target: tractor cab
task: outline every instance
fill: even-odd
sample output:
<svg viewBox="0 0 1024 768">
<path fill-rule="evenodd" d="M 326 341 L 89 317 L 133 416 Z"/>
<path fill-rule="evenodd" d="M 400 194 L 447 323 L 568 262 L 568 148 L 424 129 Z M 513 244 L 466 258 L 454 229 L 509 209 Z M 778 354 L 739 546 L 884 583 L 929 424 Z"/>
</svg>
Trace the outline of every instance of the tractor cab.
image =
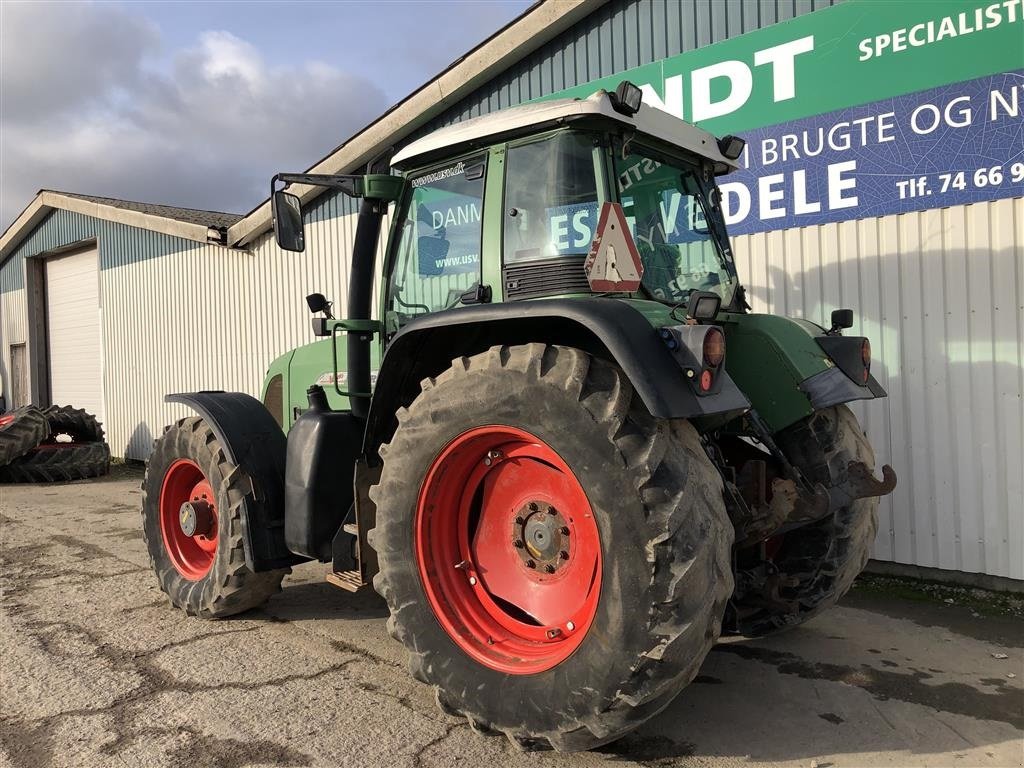
<svg viewBox="0 0 1024 768">
<path fill-rule="evenodd" d="M 658 131 L 657 114 L 644 114 L 632 124 L 619 120 L 625 116 L 608 105 L 621 102 L 601 92 L 584 102 L 571 101 L 517 108 L 496 119 L 487 117 L 469 121 L 495 133 L 469 141 L 464 137 L 478 133 L 471 124 L 444 129 L 402 150 L 392 162 L 407 178 L 409 187 L 398 206 L 389 255 L 385 323 L 391 333 L 419 315 L 473 303 L 511 301 L 558 295 L 628 295 L 680 306 L 694 290 L 715 291 L 724 306 L 732 306 L 739 287 L 713 176 L 735 168 L 735 162 L 722 155 L 714 138 L 690 126 L 674 135 Z M 619 206 L 639 261 L 639 269 L 627 265 L 640 281 L 608 280 L 605 271 L 585 266 L 606 204 Z M 697 149 L 713 146 L 714 158 L 697 153 Z"/>
<path fill-rule="evenodd" d="M 613 297 L 661 307 L 684 316 L 691 295 L 701 296 L 704 320 L 723 310 L 743 313 L 745 304 L 725 226 L 716 177 L 736 169 L 745 142 L 733 136 L 721 138 L 641 103 L 639 87 L 624 81 L 615 92 L 599 91 L 587 99 L 567 99 L 524 105 L 441 128 L 399 150 L 390 160 L 392 173 L 349 176 L 278 174 L 271 185 L 277 243 L 286 250 L 304 250 L 301 204 L 298 195 L 276 186 L 278 182 L 334 187 L 362 200 L 353 259 L 355 267 L 349 286 L 348 320 L 314 317 L 314 334 L 332 337 L 331 361 L 337 368 L 322 378 L 334 385 L 328 396 L 332 406 L 366 412 L 369 401 L 353 391 L 370 392 L 370 376 L 395 336 L 409 324 L 449 310 L 485 305 L 508 305 L 531 299 Z M 379 318 L 369 318 L 371 283 L 376 267 L 378 234 L 389 212 L 389 229 L 382 271 Z M 316 344 L 291 363 L 310 370 L 306 355 L 325 357 Z M 293 403 L 279 420 L 287 427 L 304 408 Z M 600 254 L 596 250 L 604 234 L 611 245 Z M 363 342 L 372 329 L 374 338 L 370 353 Z M 349 336 L 347 344 L 338 342 L 338 334 Z"/>
</svg>

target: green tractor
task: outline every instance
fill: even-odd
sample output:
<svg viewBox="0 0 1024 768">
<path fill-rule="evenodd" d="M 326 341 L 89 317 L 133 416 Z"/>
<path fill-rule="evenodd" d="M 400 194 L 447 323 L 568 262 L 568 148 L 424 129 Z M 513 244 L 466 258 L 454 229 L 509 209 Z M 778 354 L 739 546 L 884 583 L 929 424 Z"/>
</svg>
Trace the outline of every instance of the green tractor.
<svg viewBox="0 0 1024 768">
<path fill-rule="evenodd" d="M 283 249 L 304 249 L 301 204 L 280 182 L 334 187 L 361 201 L 348 281 L 347 319 L 337 319 L 323 294 L 308 296 L 316 342 L 291 351 L 270 366 L 261 401 L 240 393 L 206 392 L 167 396 L 198 412 L 170 426 L 156 442 L 144 480 L 143 519 L 148 549 L 162 588 L 187 614 L 215 619 L 259 606 L 277 591 L 290 566 L 312 559 L 329 563 L 327 580 L 351 591 L 372 583 L 390 607 L 389 633 L 408 648 L 412 675 L 435 688 L 438 706 L 523 748 L 588 749 L 615 740 L 660 711 L 691 681 L 720 632 L 759 636 L 797 625 L 838 601 L 864 566 L 876 531 L 878 498 L 896 485 L 891 467 L 875 480 L 873 450 L 846 402 L 886 396 L 872 376 L 869 340 L 840 334 L 853 323 L 850 310 L 836 310 L 828 330 L 809 321 L 749 313 L 729 243 L 716 178 L 737 168 L 742 139 L 715 136 L 640 102 L 640 89 L 623 82 L 615 92 L 514 108 L 437 130 L 351 177 L 280 173 L 271 184 L 275 234 Z M 389 228 L 376 307 L 373 302 L 379 235 L 387 215 Z"/>
</svg>

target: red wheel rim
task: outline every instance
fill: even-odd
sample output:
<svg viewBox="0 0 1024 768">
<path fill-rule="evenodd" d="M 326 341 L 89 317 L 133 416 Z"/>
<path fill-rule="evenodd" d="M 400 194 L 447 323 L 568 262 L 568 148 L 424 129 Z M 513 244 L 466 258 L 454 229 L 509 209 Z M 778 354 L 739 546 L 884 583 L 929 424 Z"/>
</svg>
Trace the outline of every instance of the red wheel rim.
<svg viewBox="0 0 1024 768">
<path fill-rule="evenodd" d="M 189 459 L 178 459 L 172 463 L 164 476 L 160 494 L 160 527 L 166 551 L 175 569 L 187 580 L 198 581 L 209 573 L 216 555 L 218 532 L 218 522 L 215 493 L 199 466 Z M 200 524 L 194 535 L 187 535 L 181 526 L 182 505 L 187 502 L 198 502 L 207 505 L 210 518 L 207 525 Z"/>
<path fill-rule="evenodd" d="M 543 441 L 520 429 L 504 426 L 484 426 L 467 431 L 448 444 L 431 464 L 419 493 L 414 529 L 417 564 L 427 598 L 440 624 L 456 644 L 479 663 L 503 673 L 530 674 L 546 671 L 568 658 L 581 644 L 596 615 L 601 582 L 601 547 L 597 524 L 583 488 L 561 457 Z"/>
</svg>

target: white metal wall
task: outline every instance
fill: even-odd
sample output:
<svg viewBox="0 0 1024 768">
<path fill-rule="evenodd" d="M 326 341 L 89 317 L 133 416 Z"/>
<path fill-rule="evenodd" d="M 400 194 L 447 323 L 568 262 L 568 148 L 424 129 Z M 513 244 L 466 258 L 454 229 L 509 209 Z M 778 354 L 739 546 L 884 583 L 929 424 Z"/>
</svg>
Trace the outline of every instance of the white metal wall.
<svg viewBox="0 0 1024 768">
<path fill-rule="evenodd" d="M 755 311 L 779 313 L 826 323 L 832 308 L 854 307 L 858 323 L 849 333 L 866 335 L 873 341 L 873 372 L 890 397 L 855 406 L 876 448 L 878 463 L 892 463 L 900 479 L 895 493 L 883 501 L 874 555 L 877 559 L 1024 579 L 1024 329 L 1024 198 L 979 204 L 733 238 L 737 265 Z"/>
<path fill-rule="evenodd" d="M 186 407 L 162 402 L 165 393 L 217 389 L 246 392 L 258 398 L 266 369 L 274 359 L 294 347 L 314 341 L 304 296 L 318 290 L 337 302 L 339 313 L 344 311 L 349 256 L 355 228 L 356 215 L 349 213 L 332 218 L 316 216 L 307 227 L 306 252 L 299 254 L 280 250 L 269 235 L 260 239 L 249 253 L 213 246 L 192 247 L 155 258 L 128 258 L 101 271 L 105 344 L 108 435 L 114 454 L 144 460 L 165 425 L 189 413 Z M 328 213 L 341 213 L 333 200 L 322 204 Z"/>
<path fill-rule="evenodd" d="M 4 285 L 4 275 L 0 271 L 0 381 L 2 381 L 3 389 L 9 408 L 12 404 L 11 360 L 10 351 L 11 344 L 27 343 L 27 326 L 26 293 L 23 287 L 16 288 Z"/>
</svg>

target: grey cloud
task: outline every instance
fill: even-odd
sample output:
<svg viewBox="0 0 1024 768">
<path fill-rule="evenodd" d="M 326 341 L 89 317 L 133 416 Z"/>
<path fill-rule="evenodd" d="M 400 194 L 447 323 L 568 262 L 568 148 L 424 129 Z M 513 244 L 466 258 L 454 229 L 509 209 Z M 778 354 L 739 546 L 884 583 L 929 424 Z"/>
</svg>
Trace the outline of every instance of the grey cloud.
<svg viewBox="0 0 1024 768">
<path fill-rule="evenodd" d="M 6 5 L 3 14 L 3 87 L 0 96 L 0 227 L 6 228 L 40 187 L 203 208 L 245 212 L 267 195 L 270 175 L 277 170 L 302 170 L 382 112 L 388 104 L 384 94 L 370 82 L 319 62 L 297 62 L 286 67 L 270 66 L 256 48 L 225 31 L 201 32 L 194 46 L 175 55 L 167 71 L 156 71 L 147 54 L 159 45 L 158 33 L 127 8 L 107 5 Z"/>
<path fill-rule="evenodd" d="M 143 19 L 129 15 L 112 6 L 77 3 L 5 3 L 2 12 L 2 32 L 0 38 L 0 70 L 3 80 L 2 100 L 4 119 L 26 120 L 67 113 L 86 104 L 110 97 L 121 89 L 130 89 L 137 84 L 139 63 L 147 52 L 159 47 L 159 37 L 155 28 Z"/>
</svg>

